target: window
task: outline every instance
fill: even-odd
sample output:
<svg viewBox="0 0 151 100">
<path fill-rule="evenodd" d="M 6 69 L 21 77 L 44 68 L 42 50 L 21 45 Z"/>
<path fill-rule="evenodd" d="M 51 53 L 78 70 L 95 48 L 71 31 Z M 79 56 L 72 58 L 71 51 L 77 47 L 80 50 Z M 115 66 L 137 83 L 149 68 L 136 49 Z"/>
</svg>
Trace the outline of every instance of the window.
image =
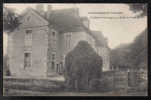
<svg viewBox="0 0 151 100">
<path fill-rule="evenodd" d="M 51 56 L 52 57 L 51 66 L 52 70 L 56 69 L 55 68 L 55 63 L 56 55 L 54 51 Z"/>
<path fill-rule="evenodd" d="M 26 34 L 31 34 L 32 32 L 32 30 L 26 30 Z"/>
<path fill-rule="evenodd" d="M 32 30 L 26 30 L 25 39 L 25 47 L 31 46 L 32 44 Z"/>
<path fill-rule="evenodd" d="M 25 69 L 31 67 L 31 53 L 24 53 L 24 67 Z"/>
<path fill-rule="evenodd" d="M 66 48 L 69 49 L 70 49 L 71 45 L 70 42 L 71 44 L 71 39 L 72 33 L 66 33 Z"/>
<path fill-rule="evenodd" d="M 25 41 L 24 39 L 25 44 L 24 51 L 25 49 L 26 53 L 24 53 L 24 67 L 25 69 L 31 67 L 31 52 L 30 54 L 32 43 L 32 30 L 26 30 L 25 33 Z"/>
<path fill-rule="evenodd" d="M 31 51 L 32 50 L 31 46 L 26 46 L 28 45 L 24 46 L 24 51 Z"/>
<path fill-rule="evenodd" d="M 60 62 L 60 70 L 62 73 L 63 69 L 63 62 Z"/>
<path fill-rule="evenodd" d="M 55 58 L 55 54 L 52 54 L 52 59 L 54 62 Z"/>
<path fill-rule="evenodd" d="M 57 42 L 55 38 L 54 40 L 53 38 L 52 43 L 53 50 L 56 50 L 57 44 Z"/>
<path fill-rule="evenodd" d="M 52 35 L 55 36 L 56 35 L 55 32 L 52 32 Z"/>
<path fill-rule="evenodd" d="M 53 50 L 56 50 L 57 41 L 56 32 L 52 32 L 52 40 L 51 41 Z"/>
<path fill-rule="evenodd" d="M 57 73 L 60 73 L 59 66 L 59 64 L 57 64 Z"/>
<path fill-rule="evenodd" d="M 30 16 L 28 16 L 27 19 L 28 22 L 30 20 Z"/>
<path fill-rule="evenodd" d="M 52 70 L 56 69 L 55 68 L 55 64 L 53 60 L 52 62 Z"/>
</svg>

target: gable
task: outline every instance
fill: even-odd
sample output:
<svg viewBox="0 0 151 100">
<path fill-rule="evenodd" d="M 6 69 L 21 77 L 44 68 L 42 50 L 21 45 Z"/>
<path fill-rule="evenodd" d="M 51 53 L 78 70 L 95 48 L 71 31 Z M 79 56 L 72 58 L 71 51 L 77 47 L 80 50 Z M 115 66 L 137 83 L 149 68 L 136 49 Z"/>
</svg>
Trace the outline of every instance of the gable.
<svg viewBox="0 0 151 100">
<path fill-rule="evenodd" d="M 31 9 L 28 9 L 25 13 L 21 20 L 21 26 L 20 24 L 19 28 L 31 28 L 38 27 L 47 26 L 49 24 L 48 21 L 47 21 L 38 14 Z"/>
</svg>

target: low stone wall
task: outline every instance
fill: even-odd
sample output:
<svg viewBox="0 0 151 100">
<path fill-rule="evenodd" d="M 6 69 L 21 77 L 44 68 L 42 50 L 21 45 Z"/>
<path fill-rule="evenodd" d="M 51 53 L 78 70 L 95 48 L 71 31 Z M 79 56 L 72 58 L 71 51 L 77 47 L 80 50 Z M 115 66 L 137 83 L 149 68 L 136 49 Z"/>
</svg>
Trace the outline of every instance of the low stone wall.
<svg viewBox="0 0 151 100">
<path fill-rule="evenodd" d="M 4 95 L 6 94 L 6 95 L 10 92 L 8 91 L 15 90 L 19 90 L 20 92 L 25 91 L 30 91 L 28 92 L 32 91 L 47 92 L 53 92 L 62 90 L 64 87 L 64 81 L 53 80 L 45 79 L 36 79 L 24 78 L 26 79 L 18 78 L 4 78 L 3 81 Z"/>
<path fill-rule="evenodd" d="M 105 91 L 103 92 L 108 91 L 112 91 L 123 90 L 127 90 L 129 86 L 128 85 L 129 81 L 128 76 L 128 72 L 124 71 L 105 71 L 107 72 L 103 72 L 102 75 L 101 79 L 96 79 L 92 80 L 90 85 L 91 85 L 90 87 L 92 88 L 99 84 L 96 89 L 100 90 L 101 91 Z"/>
<path fill-rule="evenodd" d="M 114 81 L 115 89 L 127 89 L 128 87 L 128 72 L 124 71 L 115 71 L 114 76 Z"/>
<path fill-rule="evenodd" d="M 127 89 L 128 87 L 128 72 L 122 71 L 106 71 L 108 72 L 103 72 L 102 75 L 102 82 L 104 82 L 104 86 L 102 83 L 102 88 L 106 88 L 108 90 L 112 90 Z"/>
<path fill-rule="evenodd" d="M 104 88 L 104 90 L 110 91 L 109 90 L 114 90 L 114 73 L 115 73 L 114 71 L 107 71 L 102 73 L 102 82 L 103 84 L 101 84 L 102 86 L 101 87 Z M 104 85 L 103 84 L 104 84 Z"/>
<path fill-rule="evenodd" d="M 131 72 L 117 71 L 108 71 L 102 73 L 102 78 L 100 79 L 95 79 L 91 81 L 89 85 L 89 89 L 86 90 L 92 92 L 94 91 L 95 92 L 99 91 L 100 93 L 104 92 L 115 91 L 125 91 L 125 93 L 134 93 L 140 91 L 146 93 L 147 91 L 147 80 L 145 84 L 139 87 L 138 83 L 138 79 L 140 78 L 137 78 L 139 74 L 140 73 L 135 72 Z M 4 91 L 4 95 L 6 95 L 10 92 L 8 91 L 12 91 L 16 90 L 20 92 L 17 93 L 23 93 L 23 91 L 32 92 L 42 92 L 43 94 L 47 92 L 47 93 L 56 92 L 64 92 L 67 87 L 65 87 L 65 84 L 63 80 L 59 81 L 59 80 L 42 79 L 28 78 L 17 78 L 5 77 L 3 81 L 4 85 L 3 83 Z"/>
</svg>

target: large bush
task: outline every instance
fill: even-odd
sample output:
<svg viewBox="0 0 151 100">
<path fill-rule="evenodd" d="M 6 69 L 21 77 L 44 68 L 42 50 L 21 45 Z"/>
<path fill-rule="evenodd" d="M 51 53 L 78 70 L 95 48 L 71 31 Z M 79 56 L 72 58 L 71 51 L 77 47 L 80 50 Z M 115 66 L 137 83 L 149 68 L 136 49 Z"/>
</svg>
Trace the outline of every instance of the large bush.
<svg viewBox="0 0 151 100">
<path fill-rule="evenodd" d="M 85 41 L 80 41 L 76 47 L 70 52 L 67 55 L 65 59 L 65 73 L 66 85 L 72 89 L 83 90 L 88 89 L 90 80 L 95 79 L 99 79 L 101 77 L 102 67 L 102 58 L 96 54 L 96 53 L 90 45 Z"/>
</svg>

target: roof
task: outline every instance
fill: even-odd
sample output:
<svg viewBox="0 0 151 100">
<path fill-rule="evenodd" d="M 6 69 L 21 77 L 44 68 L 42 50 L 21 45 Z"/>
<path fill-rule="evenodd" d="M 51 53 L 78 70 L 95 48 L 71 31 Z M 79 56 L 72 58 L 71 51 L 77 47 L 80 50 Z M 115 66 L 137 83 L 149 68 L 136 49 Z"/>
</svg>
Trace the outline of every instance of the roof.
<svg viewBox="0 0 151 100">
<path fill-rule="evenodd" d="M 88 21 L 88 18 L 86 17 L 80 17 L 79 15 L 78 8 L 72 8 L 64 9 L 52 10 L 49 16 L 49 18 L 46 18 L 46 13 L 47 13 L 46 11 L 43 17 L 38 11 L 34 9 L 29 7 L 30 8 L 25 9 L 22 14 L 19 18 L 21 20 L 23 16 L 25 16 L 29 10 L 31 10 L 35 12 L 36 13 L 45 20 L 49 22 L 50 24 L 51 22 L 51 27 L 52 27 L 61 33 L 72 32 L 74 32 L 85 31 L 82 25 L 81 25 L 82 20 L 87 19 Z"/>
<path fill-rule="evenodd" d="M 62 33 L 65 33 L 70 31 L 71 32 L 75 32 L 80 31 L 82 30 L 81 25 L 81 20 L 79 16 L 78 15 L 78 11 L 74 8 L 70 8 L 70 9 L 54 10 L 52 10 L 48 19 L 47 19 L 49 22 L 50 23 L 54 26 L 53 27 Z"/>
<path fill-rule="evenodd" d="M 107 42 L 105 37 L 103 36 L 102 32 L 98 31 L 92 31 L 92 33 L 96 39 L 97 40 L 96 43 L 97 46 L 105 46 L 106 47 L 107 46 Z"/>
<path fill-rule="evenodd" d="M 85 31 L 94 38 L 97 45 L 98 46 L 106 46 L 107 48 L 107 43 L 104 37 L 101 32 L 97 31 L 92 31 L 88 28 L 83 26 L 83 24 L 81 22 L 84 20 L 90 20 L 86 17 L 80 17 L 78 13 L 78 9 L 72 8 L 69 9 L 55 10 L 54 9 L 51 13 L 49 20 L 50 23 L 53 24 L 54 27 L 58 29 L 57 30 L 61 31 L 62 32 L 70 31 L 72 32 L 81 31 L 81 30 Z"/>
<path fill-rule="evenodd" d="M 22 15 L 20 18 L 21 18 L 25 15 L 28 10 L 33 10 L 35 12 L 41 17 L 50 23 L 51 23 L 52 27 L 61 33 L 71 32 L 75 32 L 84 31 L 86 32 L 90 35 L 95 39 L 97 45 L 100 46 L 107 46 L 107 43 L 104 37 L 101 32 L 97 31 L 92 31 L 88 28 L 83 25 L 82 21 L 84 20 L 88 20 L 88 18 L 86 17 L 80 17 L 79 15 L 78 8 L 70 8 L 66 9 L 52 10 L 49 16 L 49 18 L 45 18 L 47 17 L 45 16 L 47 12 L 46 11 L 43 17 L 38 11 L 31 8 L 28 8 Z"/>
</svg>

